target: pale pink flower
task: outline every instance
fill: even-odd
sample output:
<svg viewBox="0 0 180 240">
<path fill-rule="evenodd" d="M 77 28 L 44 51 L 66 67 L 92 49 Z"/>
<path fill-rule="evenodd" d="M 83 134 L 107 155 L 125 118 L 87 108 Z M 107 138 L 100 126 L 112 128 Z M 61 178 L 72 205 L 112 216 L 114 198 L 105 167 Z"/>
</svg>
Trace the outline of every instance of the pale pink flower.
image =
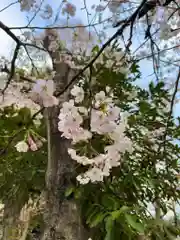
<svg viewBox="0 0 180 240">
<path fill-rule="evenodd" d="M 41 16 L 43 19 L 47 19 L 51 18 L 53 14 L 53 10 L 51 6 L 48 4 L 46 4 L 43 10 L 43 14 L 42 12 Z"/>
<path fill-rule="evenodd" d="M 105 99 L 106 98 L 105 93 L 104 91 L 101 91 L 95 95 L 95 100 L 98 102 L 103 102 Z"/>
<path fill-rule="evenodd" d="M 67 101 L 69 102 L 64 102 L 62 105 L 62 107 L 60 111 L 59 119 L 63 119 L 65 115 L 69 114 L 71 112 L 77 112 L 76 107 L 74 105 L 74 100 L 70 99 L 72 100 Z"/>
<path fill-rule="evenodd" d="M 59 101 L 56 97 L 52 96 L 45 96 L 43 99 L 43 103 L 44 107 L 51 107 L 55 105 L 58 105 Z"/>
<path fill-rule="evenodd" d="M 75 102 L 78 103 L 82 102 L 84 99 L 84 92 L 83 88 L 82 88 L 78 86 L 74 86 L 72 90 L 71 91 L 71 96 L 72 94 L 75 98 Z"/>
<path fill-rule="evenodd" d="M 71 16 L 72 17 L 74 17 L 76 12 L 76 6 L 68 2 L 67 2 L 65 6 L 62 10 L 62 14 L 66 14 L 65 13 Z"/>
<path fill-rule="evenodd" d="M 116 106 L 111 107 L 107 108 L 107 116 L 109 121 L 113 121 L 117 120 L 120 116 L 120 108 Z"/>
<path fill-rule="evenodd" d="M 80 129 L 77 129 L 76 134 L 75 133 L 72 137 L 73 143 L 76 143 L 82 141 L 87 141 L 92 138 L 92 133 L 89 131 L 82 128 L 78 128 Z"/>
<path fill-rule="evenodd" d="M 30 149 L 33 151 L 37 151 L 38 149 L 37 145 L 36 144 L 32 144 L 31 146 L 30 144 Z"/>
<path fill-rule="evenodd" d="M 93 159 L 94 165 L 95 166 L 101 170 L 102 172 L 101 174 L 104 176 L 109 176 L 110 172 L 109 171 L 111 167 L 111 165 L 110 165 L 108 160 L 107 155 L 103 154 L 100 154 Z"/>
<path fill-rule="evenodd" d="M 85 173 L 85 176 L 91 180 L 91 182 L 102 182 L 103 180 L 103 176 L 102 171 L 98 168 L 96 167 L 94 167 L 90 169 Z"/>
<path fill-rule="evenodd" d="M 84 165 L 88 165 L 92 164 L 93 160 L 88 158 L 85 156 L 81 156 L 77 155 L 75 150 L 74 149 L 70 149 L 69 147 L 68 152 L 69 156 L 70 155 L 72 159 L 76 161 L 80 164 Z"/>
<path fill-rule="evenodd" d="M 93 132 L 97 132 L 99 134 L 111 133 L 116 127 L 116 123 L 112 121 L 109 120 L 107 116 L 103 112 L 96 110 L 93 109 L 91 112 L 91 131 Z"/>
<path fill-rule="evenodd" d="M 42 94 L 53 95 L 54 89 L 55 91 L 54 87 L 54 83 L 53 80 L 48 80 L 40 79 L 38 80 L 37 80 L 33 87 L 32 92 L 33 92 L 37 93 L 41 95 Z"/>
<path fill-rule="evenodd" d="M 34 0 L 20 0 L 20 3 L 21 11 L 30 11 L 31 9 L 34 5 L 36 1 Z"/>
<path fill-rule="evenodd" d="M 107 156 L 110 162 L 111 167 L 116 167 L 120 165 L 120 156 L 121 158 L 120 152 L 117 145 L 113 144 L 115 145 L 110 145 L 105 147 L 105 151 L 107 152 Z"/>
<path fill-rule="evenodd" d="M 38 149 L 36 144 L 32 138 L 30 137 L 32 136 L 28 136 L 28 141 L 27 139 L 30 149 L 33 151 L 37 151 Z"/>
<path fill-rule="evenodd" d="M 42 104 L 45 107 L 51 107 L 55 105 L 58 105 L 58 100 L 57 98 L 53 96 L 54 90 L 55 89 L 53 80 L 47 80 L 47 81 L 43 79 L 39 79 L 34 85 L 32 89 L 31 96 L 34 101 L 40 103 L 38 104 Z"/>
</svg>

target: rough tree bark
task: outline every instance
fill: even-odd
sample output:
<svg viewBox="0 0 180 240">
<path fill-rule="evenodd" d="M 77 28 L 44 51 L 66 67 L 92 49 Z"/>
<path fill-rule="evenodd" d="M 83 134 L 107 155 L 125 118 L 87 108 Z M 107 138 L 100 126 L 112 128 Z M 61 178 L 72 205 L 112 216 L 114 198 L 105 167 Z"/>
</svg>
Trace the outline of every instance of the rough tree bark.
<svg viewBox="0 0 180 240">
<path fill-rule="evenodd" d="M 5 240 L 9 240 L 13 239 L 14 240 L 19 239 L 20 233 L 19 222 L 19 218 L 20 212 L 23 206 L 23 202 L 22 204 L 20 200 L 19 201 L 15 199 L 14 200 L 10 199 L 7 199 L 4 204 L 5 204 L 4 208 L 3 221 L 3 235 L 2 239 Z"/>
<path fill-rule="evenodd" d="M 61 137 L 61 134 L 58 130 L 58 120 L 59 110 L 62 103 L 68 99 L 68 91 L 62 96 L 60 98 L 60 103 L 58 107 L 57 106 L 50 108 L 46 109 L 47 125 L 48 132 L 49 138 L 49 153 L 47 169 L 46 176 L 46 188 L 45 192 L 46 210 L 44 214 L 46 226 L 44 231 L 41 237 L 41 240 L 84 240 L 88 239 L 88 234 L 84 228 L 81 222 L 80 217 L 80 212 L 77 205 L 73 200 L 69 201 L 64 197 L 65 189 L 68 187 L 70 178 L 71 178 L 74 170 L 73 163 L 68 154 L 67 150 L 70 145 L 69 141 Z M 71 79 L 74 74 L 74 72 L 67 63 L 58 61 L 60 53 L 59 52 L 55 52 L 51 54 L 53 65 L 53 69 L 56 73 L 54 78 L 54 82 L 56 86 L 56 92 L 61 91 Z"/>
</svg>

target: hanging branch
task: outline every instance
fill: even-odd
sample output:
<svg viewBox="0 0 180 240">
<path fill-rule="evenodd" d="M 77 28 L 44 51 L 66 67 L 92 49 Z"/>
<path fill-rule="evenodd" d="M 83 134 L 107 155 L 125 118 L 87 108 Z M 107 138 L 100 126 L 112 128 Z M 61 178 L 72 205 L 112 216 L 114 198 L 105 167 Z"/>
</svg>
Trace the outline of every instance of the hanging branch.
<svg viewBox="0 0 180 240">
<path fill-rule="evenodd" d="M 15 71 L 15 63 L 18 56 L 18 54 L 20 49 L 20 45 L 21 44 L 17 43 L 14 53 L 11 64 L 11 67 L 9 75 L 8 80 L 3 90 L 2 89 L 2 94 L 4 94 L 10 83 L 12 78 L 13 78 Z"/>
<path fill-rule="evenodd" d="M 4 94 L 10 83 L 15 73 L 15 63 L 18 57 L 19 51 L 22 45 L 25 49 L 26 52 L 27 50 L 27 46 L 36 48 L 40 50 L 46 51 L 47 53 L 46 49 L 42 48 L 30 43 L 25 43 L 20 40 L 4 23 L 0 21 L 0 28 L 10 36 L 16 43 L 16 45 L 13 56 L 11 63 L 11 67 L 10 68 L 8 80 L 4 88 L 1 93 Z"/>
</svg>

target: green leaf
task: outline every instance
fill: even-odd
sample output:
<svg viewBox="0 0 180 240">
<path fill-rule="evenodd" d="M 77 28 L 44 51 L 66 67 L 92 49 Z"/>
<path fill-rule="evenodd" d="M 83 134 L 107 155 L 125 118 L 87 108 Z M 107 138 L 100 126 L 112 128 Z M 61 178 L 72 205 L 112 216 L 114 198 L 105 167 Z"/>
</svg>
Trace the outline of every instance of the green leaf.
<svg viewBox="0 0 180 240">
<path fill-rule="evenodd" d="M 134 215 L 125 214 L 126 219 L 129 225 L 133 228 L 140 233 L 143 233 L 144 231 L 144 227 L 142 223 L 138 222 L 137 221 L 137 217 Z"/>
<path fill-rule="evenodd" d="M 136 73 L 139 72 L 139 66 L 134 62 L 131 67 L 131 71 L 132 73 Z"/>
<path fill-rule="evenodd" d="M 151 107 L 149 103 L 145 101 L 140 101 L 139 105 L 140 109 L 141 112 L 144 113 L 150 110 Z"/>
<path fill-rule="evenodd" d="M 99 210 L 96 206 L 90 209 L 92 210 L 90 211 L 86 220 L 86 222 L 89 226 L 91 223 L 93 218 L 99 213 Z"/>
<path fill-rule="evenodd" d="M 128 208 L 130 207 L 124 206 L 123 205 L 120 209 L 120 210 L 113 211 L 111 214 L 113 220 L 117 220 L 115 219 L 119 218 L 120 215 L 130 209 Z"/>
<path fill-rule="evenodd" d="M 105 240 L 111 240 L 112 232 L 114 224 L 114 222 L 111 216 L 110 216 L 106 218 L 106 225 L 105 223 L 106 233 Z"/>
<path fill-rule="evenodd" d="M 80 189 L 76 189 L 74 192 L 74 195 L 75 199 L 79 199 L 81 197 L 81 193 L 82 194 Z"/>
<path fill-rule="evenodd" d="M 119 208 L 120 206 L 119 207 L 119 202 L 114 196 L 108 195 L 107 194 L 103 196 L 102 200 L 102 204 L 107 208 L 111 210 L 114 210 Z"/>
<path fill-rule="evenodd" d="M 110 216 L 106 218 L 106 226 L 105 224 L 106 230 L 107 232 L 112 230 L 114 222 L 111 216 Z"/>
<path fill-rule="evenodd" d="M 176 239 L 176 235 L 171 235 L 173 234 L 169 231 L 168 230 L 165 226 L 164 229 L 167 235 L 169 240 L 173 240 Z"/>
<path fill-rule="evenodd" d="M 93 220 L 92 218 L 90 223 L 90 225 L 89 223 L 90 228 L 95 227 L 104 220 L 104 219 L 107 215 L 107 213 L 101 212 L 99 213 L 93 217 Z"/>
<path fill-rule="evenodd" d="M 68 187 L 65 192 L 65 197 L 69 197 L 74 191 L 75 188 L 73 187 Z"/>
<path fill-rule="evenodd" d="M 92 50 L 92 53 L 95 53 L 99 52 L 99 46 L 97 45 L 95 45 Z"/>
</svg>

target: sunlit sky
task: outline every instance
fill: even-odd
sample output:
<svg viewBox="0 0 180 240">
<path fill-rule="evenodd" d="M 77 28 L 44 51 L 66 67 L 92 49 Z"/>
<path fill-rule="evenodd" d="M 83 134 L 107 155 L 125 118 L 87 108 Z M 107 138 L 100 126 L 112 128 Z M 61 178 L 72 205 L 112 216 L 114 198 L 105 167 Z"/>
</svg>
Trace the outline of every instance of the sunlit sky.
<svg viewBox="0 0 180 240">
<path fill-rule="evenodd" d="M 28 23 L 27 12 L 20 12 L 20 4 L 15 4 L 10 7 L 4 11 L 1 12 L 1 8 L 2 9 L 11 3 L 16 1 L 12 0 L 0 0 L 0 21 L 4 22 L 8 26 L 24 26 Z M 12 56 L 13 47 L 16 45 L 11 38 L 4 32 L 0 28 L 0 37 L 1 41 L 0 50 L 0 56 L 4 55 L 8 58 Z M 138 82 L 143 88 L 147 88 L 148 84 L 152 79 L 152 75 L 153 71 L 151 62 L 143 60 L 140 65 L 140 69 L 142 73 L 142 78 Z M 84 0 L 68 0 L 72 3 L 77 7 L 76 16 L 70 21 L 74 22 L 82 22 L 87 25 L 88 21 L 87 20 L 87 12 L 81 8 L 85 7 L 84 6 Z M 50 24 L 54 21 L 49 20 L 47 22 L 40 17 L 36 17 L 34 21 L 32 22 L 31 26 L 45 26 L 46 24 Z M 99 0 L 86 0 L 86 6 L 89 12 L 93 14 L 89 15 L 90 20 L 94 15 L 90 7 L 94 4 L 98 4 Z M 46 0 L 47 4 L 49 2 L 55 11 L 55 15 L 57 10 L 61 1 L 59 0 Z M 136 49 L 139 45 L 139 36 L 135 37 L 132 46 L 133 49 Z M 106 29 L 106 34 L 109 38 L 117 30 L 112 28 L 107 30 Z M 107 10 L 103 16 L 105 18 L 109 17 L 109 13 Z M 180 109 L 179 106 L 176 106 L 176 110 L 175 112 L 177 116 Z M 19 31 L 14 31 L 15 33 L 19 33 Z M 60 18 L 61 20 L 61 15 Z"/>
<path fill-rule="evenodd" d="M 27 12 L 20 12 L 20 4 L 18 3 L 13 5 L 4 11 L 1 12 L 1 8 L 2 9 L 14 1 L 12 0 L 0 0 L 0 21 L 4 22 L 8 26 L 24 26 L 28 23 Z M 0 28 L 0 37 L 1 41 L 0 50 L 0 56 L 4 55 L 8 58 L 12 56 L 13 47 L 16 45 L 11 38 L 4 32 Z M 152 75 L 153 71 L 151 62 L 143 60 L 140 65 L 140 69 L 142 73 L 142 78 L 138 82 L 143 88 L 147 88 L 149 81 L 152 80 Z M 68 0 L 75 5 L 77 9 L 75 18 L 71 20 L 73 23 L 78 22 L 82 22 L 86 25 L 88 24 L 87 17 L 87 13 L 85 9 L 83 11 L 84 4 L 84 0 Z M 53 20 L 44 20 L 40 17 L 36 17 L 34 21 L 32 22 L 31 26 L 44 26 L 53 22 Z M 86 6 L 88 10 L 91 15 L 89 15 L 90 20 L 94 15 L 94 14 L 91 8 L 93 4 L 98 4 L 100 0 L 86 0 Z M 55 11 L 54 13 L 55 15 L 61 1 L 59 0 L 46 0 L 47 4 L 49 2 Z M 132 46 L 133 49 L 136 49 L 139 45 L 139 36 L 135 36 Z M 109 38 L 117 30 L 112 28 L 107 30 L 106 29 L 106 34 Z M 110 12 L 106 11 L 102 18 L 108 18 Z M 177 106 L 175 113 L 178 114 L 179 110 L 179 106 Z M 20 31 L 13 31 L 18 34 Z M 60 20 L 64 18 L 60 16 Z"/>
<path fill-rule="evenodd" d="M 6 10 L 2 12 L 0 12 L 0 20 L 6 24 L 8 26 L 24 26 L 28 23 L 27 15 L 25 12 L 21 12 L 20 9 L 19 3 L 12 6 Z M 0 49 L 0 55 L 4 55 L 8 57 L 10 57 L 12 52 L 12 48 L 14 44 L 13 40 L 5 33 L 1 30 L 0 31 L 1 46 Z M 70 1 L 77 7 L 76 17 L 71 21 L 77 21 L 77 22 L 81 21 L 85 24 L 87 24 L 87 15 L 86 11 L 81 9 L 84 5 L 84 0 L 74 0 Z M 143 66 L 141 66 L 141 68 L 143 75 L 143 79 L 146 79 L 148 75 L 152 74 L 152 70 L 151 63 L 144 61 Z M 46 21 L 39 17 L 37 17 L 33 22 L 31 25 L 34 26 L 45 26 L 46 24 L 50 24 L 53 22 L 51 21 Z M 93 4 L 97 4 L 97 0 L 86 0 L 86 5 L 88 9 L 89 13 L 92 13 L 91 7 Z M 14 0 L 1 0 L 0 3 L 0 9 L 4 8 L 6 6 Z M 51 4 L 53 7 L 53 9 L 57 9 L 61 1 L 57 0 L 53 0 L 55 1 L 48 0 Z M 115 31 L 117 29 L 107 29 L 106 32 L 107 36 L 111 36 Z M 148 81 L 140 81 L 141 86 L 146 87 Z M 104 18 L 109 17 L 108 12 L 107 10 L 104 15 L 103 14 Z M 88 16 L 90 19 L 95 15 L 93 14 Z M 136 46 L 136 44 L 134 44 L 134 49 Z M 13 31 L 16 32 L 17 34 L 17 31 Z"/>
</svg>

